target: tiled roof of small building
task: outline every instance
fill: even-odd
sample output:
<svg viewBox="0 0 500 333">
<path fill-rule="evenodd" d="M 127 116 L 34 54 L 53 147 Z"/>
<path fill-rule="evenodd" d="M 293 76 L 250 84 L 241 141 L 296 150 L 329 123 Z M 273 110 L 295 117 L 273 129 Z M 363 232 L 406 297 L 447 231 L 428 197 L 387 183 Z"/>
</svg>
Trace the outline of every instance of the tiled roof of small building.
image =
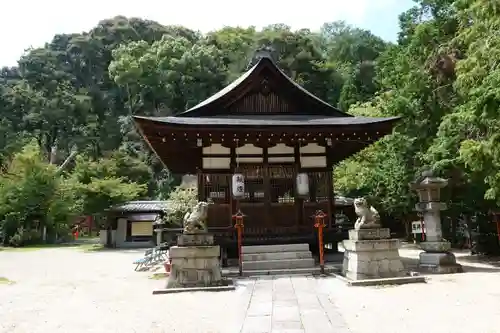
<svg viewBox="0 0 500 333">
<path fill-rule="evenodd" d="M 354 199 L 352 198 L 341 196 L 335 196 L 335 206 L 352 206 L 354 202 Z"/>
<path fill-rule="evenodd" d="M 123 204 L 112 207 L 108 210 L 116 212 L 157 212 L 164 211 L 167 207 L 167 201 L 130 201 Z"/>
</svg>

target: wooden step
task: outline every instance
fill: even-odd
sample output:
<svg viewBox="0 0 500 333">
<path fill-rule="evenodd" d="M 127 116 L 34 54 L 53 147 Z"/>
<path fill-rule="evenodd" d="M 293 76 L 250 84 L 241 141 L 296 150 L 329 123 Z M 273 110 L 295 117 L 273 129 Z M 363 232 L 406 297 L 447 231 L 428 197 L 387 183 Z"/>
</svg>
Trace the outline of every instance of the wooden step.
<svg viewBox="0 0 500 333">
<path fill-rule="evenodd" d="M 294 252 L 309 251 L 309 244 L 305 243 L 299 244 L 291 244 L 269 245 L 243 246 L 242 247 L 242 254 L 270 253 L 279 252 Z"/>
</svg>

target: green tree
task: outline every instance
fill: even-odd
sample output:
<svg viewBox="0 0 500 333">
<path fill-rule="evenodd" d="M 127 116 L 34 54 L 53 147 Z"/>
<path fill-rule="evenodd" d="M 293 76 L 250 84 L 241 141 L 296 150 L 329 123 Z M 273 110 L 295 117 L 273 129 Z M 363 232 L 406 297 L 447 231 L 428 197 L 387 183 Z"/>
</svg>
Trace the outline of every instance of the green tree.
<svg viewBox="0 0 500 333">
<path fill-rule="evenodd" d="M 61 180 L 57 177 L 57 167 L 47 163 L 37 144 L 31 143 L 23 148 L 21 152 L 15 154 L 6 171 L 0 179 L 0 229 L 2 233 L 2 242 L 6 244 L 19 245 L 31 241 L 36 242 L 41 240 L 43 228 L 47 228 L 48 233 L 60 231 L 62 225 L 68 223 L 67 219 L 75 212 L 70 209 L 72 205 L 69 201 L 69 197 L 58 189 Z M 55 211 L 56 206 L 65 207 L 66 212 L 63 217 Z"/>
<path fill-rule="evenodd" d="M 118 156 L 114 158 L 102 158 L 96 161 L 92 161 L 79 155 L 76 159 L 76 164 L 68 179 L 69 183 L 74 186 L 74 190 L 78 195 L 82 204 L 82 214 L 91 214 L 100 213 L 111 206 L 135 199 L 137 199 L 146 194 L 147 186 L 133 182 L 129 172 L 126 172 L 124 168 L 130 167 L 134 169 L 131 174 L 138 173 L 142 177 L 148 177 L 149 174 L 144 166 L 133 163 L 129 163 Z"/>
</svg>

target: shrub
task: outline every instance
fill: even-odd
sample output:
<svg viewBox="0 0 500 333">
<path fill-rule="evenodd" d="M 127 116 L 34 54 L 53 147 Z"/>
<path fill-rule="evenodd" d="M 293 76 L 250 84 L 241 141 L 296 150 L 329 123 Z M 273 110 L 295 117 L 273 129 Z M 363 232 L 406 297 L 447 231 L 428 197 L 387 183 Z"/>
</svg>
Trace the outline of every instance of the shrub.
<svg viewBox="0 0 500 333">
<path fill-rule="evenodd" d="M 196 187 L 184 187 L 178 186 L 175 190 L 170 193 L 170 197 L 167 201 L 167 208 L 163 219 L 166 224 L 171 225 L 178 226 L 182 226 L 184 217 L 187 212 L 190 212 L 192 208 L 196 205 L 198 192 Z"/>
</svg>

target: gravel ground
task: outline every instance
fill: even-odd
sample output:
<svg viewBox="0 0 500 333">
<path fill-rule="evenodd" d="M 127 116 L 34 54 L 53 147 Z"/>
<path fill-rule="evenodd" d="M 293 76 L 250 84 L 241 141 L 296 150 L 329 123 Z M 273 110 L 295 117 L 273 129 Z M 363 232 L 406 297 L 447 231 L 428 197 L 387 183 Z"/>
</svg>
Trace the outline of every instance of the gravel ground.
<svg viewBox="0 0 500 333">
<path fill-rule="evenodd" d="M 152 274 L 145 272 L 134 272 L 132 261 L 142 255 L 142 250 L 86 252 L 76 249 L 64 248 L 22 252 L 18 251 L 0 251 L 0 276 L 16 282 L 12 284 L 0 283 L 0 333 L 32 333 L 129 332 L 148 333 L 165 332 L 198 333 L 238 333 L 242 329 L 257 282 L 253 280 L 239 280 L 237 290 L 232 292 L 204 293 L 187 293 L 152 296 L 152 290 L 161 288 L 166 282 L 147 278 Z M 500 287 L 498 283 L 500 276 L 500 268 L 478 263 L 465 266 L 467 273 L 443 276 L 431 276 L 429 283 L 391 287 L 347 287 L 337 279 L 307 279 L 307 289 L 317 294 L 326 312 L 335 314 L 352 333 L 411 333 L 415 332 L 438 333 L 500 332 Z M 304 278 L 294 277 L 290 279 L 292 285 L 304 288 Z M 402 250 L 404 256 L 415 257 L 419 252 L 412 250 Z M 279 332 L 305 332 L 300 330 Z"/>
<path fill-rule="evenodd" d="M 463 265 L 465 273 L 460 274 L 440 275 L 429 276 L 428 283 L 424 284 L 411 284 L 399 286 L 357 287 L 344 288 L 339 281 L 334 279 L 322 280 L 320 289 L 329 290 L 330 298 L 340 310 L 342 315 L 352 332 L 366 333 L 424 333 L 492 333 L 500 332 L 500 284 L 500 268 L 487 264 L 476 263 L 464 260 L 468 253 L 457 253 L 458 262 Z M 417 258 L 421 250 L 401 249 L 400 254 L 408 260 Z"/>
<path fill-rule="evenodd" d="M 143 272 L 134 272 L 132 262 L 143 254 L 144 250 L 88 252 L 67 248 L 65 249 L 47 249 L 26 252 L 8 251 L 0 251 L 0 275 L 16 283 L 8 285 L 0 283 L 0 333 L 8 333 L 64 333 L 109 333 L 113 332 L 126 333 L 130 332 L 147 333 L 168 332 L 195 333 L 236 332 L 240 329 L 235 328 L 238 313 L 244 313 L 241 308 L 246 306 L 245 290 L 244 286 L 231 293 L 187 293 L 153 296 L 152 291 L 165 285 L 165 281 L 149 279 L 151 273 Z"/>
</svg>

